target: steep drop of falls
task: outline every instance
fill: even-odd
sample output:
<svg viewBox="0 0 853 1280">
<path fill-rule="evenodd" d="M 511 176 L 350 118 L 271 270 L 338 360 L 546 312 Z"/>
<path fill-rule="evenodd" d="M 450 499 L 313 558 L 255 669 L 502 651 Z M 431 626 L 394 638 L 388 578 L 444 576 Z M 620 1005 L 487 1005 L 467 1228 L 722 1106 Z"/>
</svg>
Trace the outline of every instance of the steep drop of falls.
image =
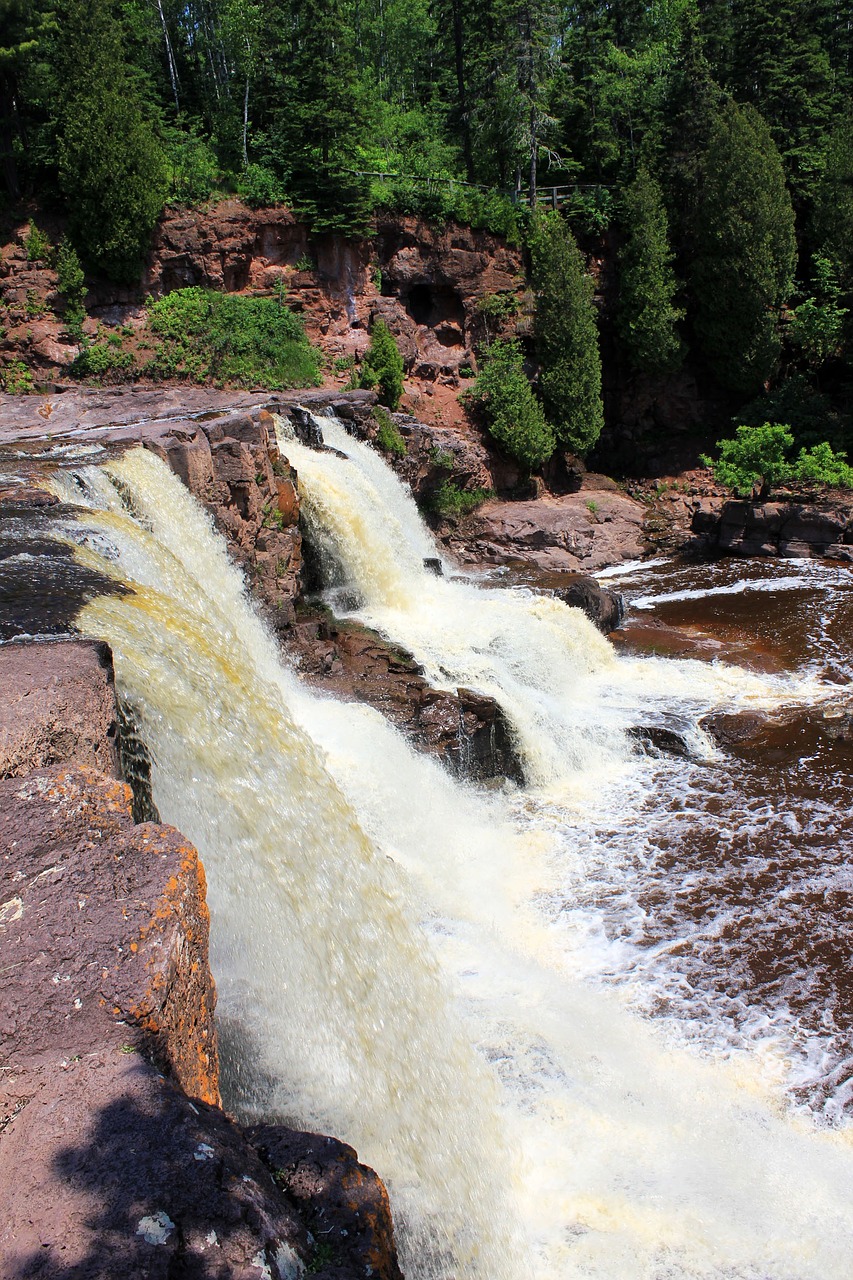
<svg viewBox="0 0 853 1280">
<path fill-rule="evenodd" d="M 339 576 L 356 600 L 354 615 L 406 648 L 422 663 L 431 682 L 444 687 L 468 686 L 495 697 L 507 713 L 524 759 L 528 780 L 535 785 L 579 783 L 587 792 L 628 755 L 623 733 L 640 713 L 655 718 L 657 707 L 680 699 L 688 733 L 690 719 L 715 706 L 774 706 L 784 697 L 826 697 L 815 681 L 762 680 L 733 667 L 708 667 L 697 662 L 617 661 L 613 649 L 581 611 L 525 589 L 503 589 L 435 575 L 424 563 L 438 554 L 409 491 L 374 449 L 349 435 L 340 421 L 331 416 L 315 418 L 331 451 L 323 452 L 302 445 L 279 420 L 280 446 L 297 469 L 303 513 L 331 576 Z M 693 731 L 694 746 L 701 747 L 701 733 Z"/>
<path fill-rule="evenodd" d="M 137 714 L 152 760 L 154 796 L 164 819 L 179 825 L 201 850 L 209 880 L 214 968 L 224 1024 L 244 1055 L 232 1095 L 244 1111 L 281 1116 L 343 1136 L 388 1180 L 410 1280 L 479 1280 L 708 1277 L 744 1280 L 842 1280 L 853 1255 L 853 1155 L 848 1132 L 816 1132 L 805 1119 L 787 1117 L 763 1070 L 709 1061 L 667 1045 L 651 1025 L 630 1014 L 619 994 L 585 982 L 562 934 L 540 907 L 562 872 L 550 804 L 536 791 L 474 796 L 410 747 L 375 711 L 309 695 L 284 668 L 207 518 L 158 459 L 136 450 L 119 461 L 57 480 L 63 498 L 85 508 L 68 531 L 80 557 L 132 586 L 131 596 L 98 599 L 83 611 L 78 625 L 114 646 L 118 686 Z M 620 662 L 574 610 L 517 593 L 483 592 L 488 620 L 477 631 L 475 587 L 446 581 L 408 634 L 423 637 L 420 658 L 442 680 L 494 688 L 512 715 L 529 763 L 550 789 L 590 778 L 635 776 L 620 728 L 661 685 L 655 670 Z M 699 702 L 780 697 L 773 682 L 724 671 L 705 676 Z M 400 549 L 418 531 L 410 561 L 412 577 L 433 544 L 408 513 L 388 542 L 380 531 L 378 547 L 393 597 Z M 362 514 L 366 539 L 393 506 L 374 496 Z M 695 697 L 695 664 L 673 664 L 673 682 Z M 339 461 L 353 485 L 353 463 L 316 454 L 318 469 Z M 313 481 L 300 454 L 299 467 L 309 506 Z M 573 691 L 594 723 L 568 704 Z M 339 560 L 348 554 L 343 536 L 333 544 Z M 510 619 L 502 633 L 498 615 L 503 601 Z M 379 590 L 364 611 L 384 608 Z M 535 656 L 518 653 L 520 635 Z M 534 738 L 552 734 L 541 753 Z"/>
</svg>

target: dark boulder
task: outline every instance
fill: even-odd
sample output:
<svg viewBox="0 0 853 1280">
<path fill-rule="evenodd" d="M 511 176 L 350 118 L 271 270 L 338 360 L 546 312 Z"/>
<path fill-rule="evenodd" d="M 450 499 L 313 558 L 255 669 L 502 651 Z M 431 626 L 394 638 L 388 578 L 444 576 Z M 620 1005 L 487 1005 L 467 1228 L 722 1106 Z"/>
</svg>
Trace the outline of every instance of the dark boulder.
<svg viewBox="0 0 853 1280">
<path fill-rule="evenodd" d="M 606 634 L 617 629 L 623 620 L 625 609 L 622 594 L 602 588 L 594 578 L 587 576 L 580 576 L 567 587 L 558 589 L 555 593 L 556 597 L 573 607 L 580 608 L 601 631 Z"/>
</svg>

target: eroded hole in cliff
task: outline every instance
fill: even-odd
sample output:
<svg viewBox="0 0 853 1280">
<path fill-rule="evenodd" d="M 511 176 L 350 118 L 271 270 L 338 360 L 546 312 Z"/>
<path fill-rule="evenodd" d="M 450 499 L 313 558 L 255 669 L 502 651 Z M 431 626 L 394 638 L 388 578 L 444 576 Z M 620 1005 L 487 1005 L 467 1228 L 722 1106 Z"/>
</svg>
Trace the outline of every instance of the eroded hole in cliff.
<svg viewBox="0 0 853 1280">
<path fill-rule="evenodd" d="M 446 325 L 458 326 L 460 330 L 464 323 L 464 308 L 460 295 L 453 289 L 432 285 L 427 282 L 418 282 L 412 286 L 404 300 L 407 311 L 415 323 L 433 328 Z"/>
</svg>

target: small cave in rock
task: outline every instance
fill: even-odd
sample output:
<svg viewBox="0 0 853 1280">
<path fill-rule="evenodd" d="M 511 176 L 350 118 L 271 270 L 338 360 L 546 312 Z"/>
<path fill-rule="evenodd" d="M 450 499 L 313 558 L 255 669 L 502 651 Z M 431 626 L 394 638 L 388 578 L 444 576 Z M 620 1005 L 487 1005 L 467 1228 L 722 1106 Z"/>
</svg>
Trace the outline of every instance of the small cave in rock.
<svg viewBox="0 0 853 1280">
<path fill-rule="evenodd" d="M 431 285 L 427 282 L 419 282 L 413 285 L 404 299 L 407 311 L 416 324 L 432 327 L 448 324 L 461 327 L 464 323 L 464 306 L 458 293 L 450 288 Z"/>
</svg>

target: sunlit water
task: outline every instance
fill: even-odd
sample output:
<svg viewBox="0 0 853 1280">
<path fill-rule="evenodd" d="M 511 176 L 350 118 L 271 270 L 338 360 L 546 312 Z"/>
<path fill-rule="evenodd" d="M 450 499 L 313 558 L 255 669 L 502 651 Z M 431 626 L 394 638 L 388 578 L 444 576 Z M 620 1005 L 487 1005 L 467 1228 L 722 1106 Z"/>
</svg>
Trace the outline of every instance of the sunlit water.
<svg viewBox="0 0 853 1280">
<path fill-rule="evenodd" d="M 531 785 L 484 797 L 466 789 L 418 754 L 374 711 L 310 695 L 285 671 L 207 519 L 161 463 L 143 451 L 57 479 L 62 495 L 85 509 L 67 531 L 82 561 L 134 587 L 134 595 L 100 598 L 84 609 L 78 624 L 114 645 L 118 685 L 139 716 L 153 760 L 154 795 L 164 818 L 180 826 L 202 851 L 211 890 L 212 958 L 229 1045 L 232 1105 L 331 1131 L 351 1142 L 389 1183 L 409 1278 L 699 1277 L 849 1278 L 853 1244 L 853 1145 L 844 1123 L 820 1130 L 809 1113 L 790 1110 L 790 1087 L 821 1088 L 836 1120 L 846 1097 L 840 1029 L 810 1040 L 787 990 L 762 992 L 744 976 L 736 938 L 726 985 L 726 906 L 714 909 L 711 891 L 748 827 L 773 839 L 801 819 L 775 796 L 742 789 L 743 765 L 720 752 L 697 724 L 708 711 L 746 709 L 764 714 L 833 705 L 844 685 L 810 660 L 789 671 L 780 659 L 758 670 L 691 659 L 618 655 L 579 613 L 523 587 L 506 589 L 436 578 L 422 568 L 435 549 L 410 500 L 378 457 L 324 422 L 349 461 L 288 443 L 312 526 L 363 618 L 411 650 L 436 682 L 493 692 L 510 715 Z M 693 760 L 643 757 L 624 732 L 633 725 L 674 722 L 692 747 Z M 775 895 L 746 882 L 740 916 L 745 947 L 765 929 L 790 879 L 783 868 Z M 824 788 L 826 825 L 808 857 L 822 865 L 848 816 Z M 638 571 L 637 596 L 671 594 Z M 839 860 L 832 873 L 850 890 Z"/>
</svg>

